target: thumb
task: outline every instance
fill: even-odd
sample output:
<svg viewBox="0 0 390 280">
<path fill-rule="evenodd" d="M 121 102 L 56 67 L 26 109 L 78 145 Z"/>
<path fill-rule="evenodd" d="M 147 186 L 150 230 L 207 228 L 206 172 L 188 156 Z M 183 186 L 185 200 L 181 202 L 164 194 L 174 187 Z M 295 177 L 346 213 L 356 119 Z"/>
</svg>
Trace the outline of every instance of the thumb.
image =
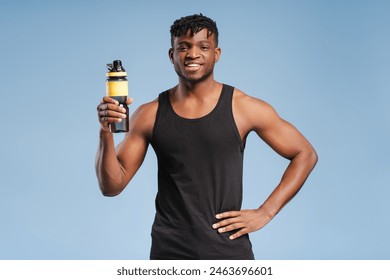
<svg viewBox="0 0 390 280">
<path fill-rule="evenodd" d="M 126 101 L 127 105 L 131 105 L 129 104 L 133 103 L 133 98 L 129 97 L 128 97 Z"/>
</svg>

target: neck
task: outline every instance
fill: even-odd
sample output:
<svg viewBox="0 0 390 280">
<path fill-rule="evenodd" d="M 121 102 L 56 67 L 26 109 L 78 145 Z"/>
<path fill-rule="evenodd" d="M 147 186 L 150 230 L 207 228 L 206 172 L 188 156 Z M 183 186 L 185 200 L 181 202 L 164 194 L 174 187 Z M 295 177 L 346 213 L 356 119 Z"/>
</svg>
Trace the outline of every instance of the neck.
<svg viewBox="0 0 390 280">
<path fill-rule="evenodd" d="M 208 79 L 204 81 L 200 82 L 193 83 L 179 79 L 179 83 L 176 88 L 175 93 L 176 97 L 181 98 L 189 96 L 192 96 L 201 98 L 205 95 L 209 96 L 211 92 L 215 91 L 220 85 L 220 83 L 219 83 L 213 79 Z"/>
</svg>

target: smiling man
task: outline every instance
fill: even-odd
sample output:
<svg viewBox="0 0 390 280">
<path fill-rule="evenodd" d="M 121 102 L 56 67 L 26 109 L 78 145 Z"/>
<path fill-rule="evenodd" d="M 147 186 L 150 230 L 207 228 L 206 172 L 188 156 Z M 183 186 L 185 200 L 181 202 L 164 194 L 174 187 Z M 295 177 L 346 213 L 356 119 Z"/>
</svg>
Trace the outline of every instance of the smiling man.
<svg viewBox="0 0 390 280">
<path fill-rule="evenodd" d="M 221 50 L 218 46 L 218 29 L 214 21 L 200 14 L 181 18 L 175 21 L 171 28 L 171 47 L 169 57 L 178 76 L 178 84 L 160 94 L 156 100 L 140 106 L 130 118 L 130 128 L 123 141 L 115 149 L 113 136 L 108 127 L 108 123 L 119 122 L 127 116 L 115 100 L 105 96 L 97 108 L 101 126 L 99 147 L 96 159 L 96 171 L 102 194 L 109 196 L 118 195 L 128 184 L 142 163 L 150 143 L 158 159 L 158 192 L 156 198 L 156 214 L 152 229 L 151 259 L 255 259 L 248 234 L 264 227 L 300 189 L 317 162 L 316 152 L 310 144 L 294 126 L 279 117 L 270 105 L 235 88 L 214 80 L 214 66 L 220 58 Z M 276 152 L 290 161 L 279 183 L 271 194 L 257 209 L 241 210 L 243 159 L 246 138 L 250 132 L 254 132 Z"/>
</svg>

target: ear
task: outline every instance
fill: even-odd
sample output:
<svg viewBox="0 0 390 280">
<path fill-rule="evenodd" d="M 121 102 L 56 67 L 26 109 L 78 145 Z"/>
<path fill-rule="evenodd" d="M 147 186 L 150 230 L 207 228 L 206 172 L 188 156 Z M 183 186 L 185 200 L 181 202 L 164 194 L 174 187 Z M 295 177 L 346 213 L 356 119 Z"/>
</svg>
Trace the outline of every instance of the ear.
<svg viewBox="0 0 390 280">
<path fill-rule="evenodd" d="M 170 60 L 173 65 L 174 60 L 173 59 L 173 48 L 170 48 L 168 53 L 169 57 Z"/>
<path fill-rule="evenodd" d="M 214 52 L 215 60 L 214 58 L 215 62 L 216 63 L 218 62 L 221 55 L 221 50 L 218 46 L 217 49 L 216 47 Z"/>
</svg>

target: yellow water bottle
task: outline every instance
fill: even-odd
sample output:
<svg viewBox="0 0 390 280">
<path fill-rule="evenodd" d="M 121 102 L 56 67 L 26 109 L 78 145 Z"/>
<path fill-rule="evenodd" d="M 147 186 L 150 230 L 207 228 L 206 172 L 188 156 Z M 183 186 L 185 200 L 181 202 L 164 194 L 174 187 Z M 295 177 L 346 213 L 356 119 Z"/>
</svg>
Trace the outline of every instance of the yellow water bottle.
<svg viewBox="0 0 390 280">
<path fill-rule="evenodd" d="M 120 132 L 129 132 L 129 112 L 128 107 L 126 102 L 128 95 L 128 87 L 127 74 L 120 60 L 114 60 L 112 64 L 107 64 L 108 71 L 106 74 L 106 95 L 118 101 L 120 106 L 126 109 L 126 118 L 121 122 L 109 123 L 110 131 L 115 133 Z"/>
</svg>

